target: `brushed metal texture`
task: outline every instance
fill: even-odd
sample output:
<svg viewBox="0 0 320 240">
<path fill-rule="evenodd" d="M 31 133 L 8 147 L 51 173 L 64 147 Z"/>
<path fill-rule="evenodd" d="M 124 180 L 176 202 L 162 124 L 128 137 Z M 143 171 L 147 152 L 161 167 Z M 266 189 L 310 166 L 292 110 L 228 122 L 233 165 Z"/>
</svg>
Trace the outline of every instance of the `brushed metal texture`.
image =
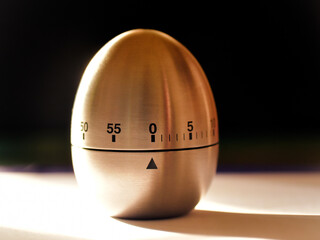
<svg viewBox="0 0 320 240">
<path fill-rule="evenodd" d="M 194 150 L 155 152 L 122 152 L 100 151 L 90 150 L 77 147 L 72 147 L 73 164 L 77 180 L 86 194 L 97 199 L 105 208 L 108 214 L 116 217 L 141 219 L 160 218 L 177 216 L 188 213 L 198 203 L 200 199 L 206 192 L 216 171 L 218 155 L 218 145 Z M 152 158 L 158 169 L 147 169 Z"/>
<path fill-rule="evenodd" d="M 166 34 L 155 30 L 136 29 L 123 33 L 108 42 L 93 58 L 83 74 L 76 96 L 72 113 L 71 132 L 72 155 L 75 174 L 80 186 L 90 195 L 94 196 L 102 202 L 111 216 L 126 218 L 157 218 L 177 216 L 188 212 L 195 206 L 206 191 L 215 173 L 218 156 L 218 121 L 215 103 L 209 83 L 200 65 L 191 53 L 180 43 Z"/>
<path fill-rule="evenodd" d="M 82 78 L 76 97 L 73 109 L 71 143 L 75 146 L 96 149 L 111 149 L 136 150 L 188 148 L 209 145 L 218 142 L 217 114 L 214 100 L 209 83 L 200 65 L 190 52 L 180 43 L 166 34 L 153 30 L 133 30 L 122 34 L 110 41 L 97 53 L 89 64 Z M 108 133 L 108 124 L 119 124 L 121 133 Z M 155 141 L 151 142 L 151 135 L 149 128 L 152 123 L 156 125 Z M 81 131 L 81 122 L 87 123 L 88 127 L 86 132 Z M 189 121 L 193 127 L 192 131 L 188 131 Z M 115 142 L 112 142 L 112 135 L 115 135 Z M 193 136 L 190 141 L 190 132 Z"/>
</svg>

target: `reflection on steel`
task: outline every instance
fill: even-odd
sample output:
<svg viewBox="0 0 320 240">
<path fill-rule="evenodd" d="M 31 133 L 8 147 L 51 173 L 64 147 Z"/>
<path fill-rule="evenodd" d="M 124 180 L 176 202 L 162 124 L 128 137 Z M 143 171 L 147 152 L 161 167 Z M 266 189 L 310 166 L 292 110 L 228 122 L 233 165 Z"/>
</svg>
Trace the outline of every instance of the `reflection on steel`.
<svg viewBox="0 0 320 240">
<path fill-rule="evenodd" d="M 79 184 L 102 202 L 113 216 L 128 218 L 157 218 L 175 216 L 187 213 L 195 206 L 206 191 L 216 170 L 218 151 L 218 129 L 216 107 L 209 83 L 199 63 L 187 49 L 173 38 L 159 31 L 138 29 L 126 32 L 116 37 L 106 44 L 93 58 L 86 69 L 77 92 L 72 115 L 71 138 L 74 169 Z"/>
</svg>

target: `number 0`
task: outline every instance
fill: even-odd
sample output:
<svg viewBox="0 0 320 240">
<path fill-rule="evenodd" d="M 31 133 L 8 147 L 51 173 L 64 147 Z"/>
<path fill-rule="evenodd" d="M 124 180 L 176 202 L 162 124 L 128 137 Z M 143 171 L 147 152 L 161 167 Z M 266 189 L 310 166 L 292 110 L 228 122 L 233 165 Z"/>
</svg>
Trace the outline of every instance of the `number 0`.
<svg viewBox="0 0 320 240">
<path fill-rule="evenodd" d="M 157 130 L 157 127 L 155 123 L 151 123 L 149 126 L 149 131 L 151 134 L 155 134 Z"/>
</svg>

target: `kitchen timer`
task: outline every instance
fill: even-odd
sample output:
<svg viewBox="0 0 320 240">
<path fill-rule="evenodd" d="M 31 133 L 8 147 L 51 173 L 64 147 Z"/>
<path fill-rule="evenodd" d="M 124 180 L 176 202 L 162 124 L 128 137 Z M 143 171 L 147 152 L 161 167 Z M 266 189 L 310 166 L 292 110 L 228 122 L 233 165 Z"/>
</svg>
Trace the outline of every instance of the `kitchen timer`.
<svg viewBox="0 0 320 240">
<path fill-rule="evenodd" d="M 185 214 L 192 210 L 207 190 L 216 171 L 218 155 L 218 123 L 215 103 L 209 83 L 201 67 L 195 58 L 185 47 L 172 37 L 159 31 L 146 29 L 137 29 L 125 32 L 112 39 L 100 49 L 90 62 L 83 75 L 76 95 L 72 113 L 71 138 L 73 164 L 77 182 L 87 195 L 91 196 L 101 202 L 111 216 L 123 218 L 146 219 L 171 217 Z"/>
</svg>

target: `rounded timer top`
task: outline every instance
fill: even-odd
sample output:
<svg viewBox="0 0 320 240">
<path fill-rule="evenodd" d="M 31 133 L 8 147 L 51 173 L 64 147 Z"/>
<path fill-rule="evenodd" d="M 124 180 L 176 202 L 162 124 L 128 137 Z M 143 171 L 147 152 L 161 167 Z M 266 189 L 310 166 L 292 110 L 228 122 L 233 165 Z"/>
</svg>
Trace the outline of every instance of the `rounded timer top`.
<svg viewBox="0 0 320 240">
<path fill-rule="evenodd" d="M 71 136 L 73 165 L 77 181 L 84 192 L 101 202 L 111 216 L 137 219 L 160 218 L 178 216 L 191 211 L 206 192 L 216 171 L 218 155 L 218 123 L 215 103 L 209 83 L 200 65 L 191 53 L 181 44 L 167 34 L 154 30 L 137 29 L 125 32 L 114 38 L 101 48 L 89 63 L 82 77 L 76 96 L 72 113 Z"/>
</svg>

